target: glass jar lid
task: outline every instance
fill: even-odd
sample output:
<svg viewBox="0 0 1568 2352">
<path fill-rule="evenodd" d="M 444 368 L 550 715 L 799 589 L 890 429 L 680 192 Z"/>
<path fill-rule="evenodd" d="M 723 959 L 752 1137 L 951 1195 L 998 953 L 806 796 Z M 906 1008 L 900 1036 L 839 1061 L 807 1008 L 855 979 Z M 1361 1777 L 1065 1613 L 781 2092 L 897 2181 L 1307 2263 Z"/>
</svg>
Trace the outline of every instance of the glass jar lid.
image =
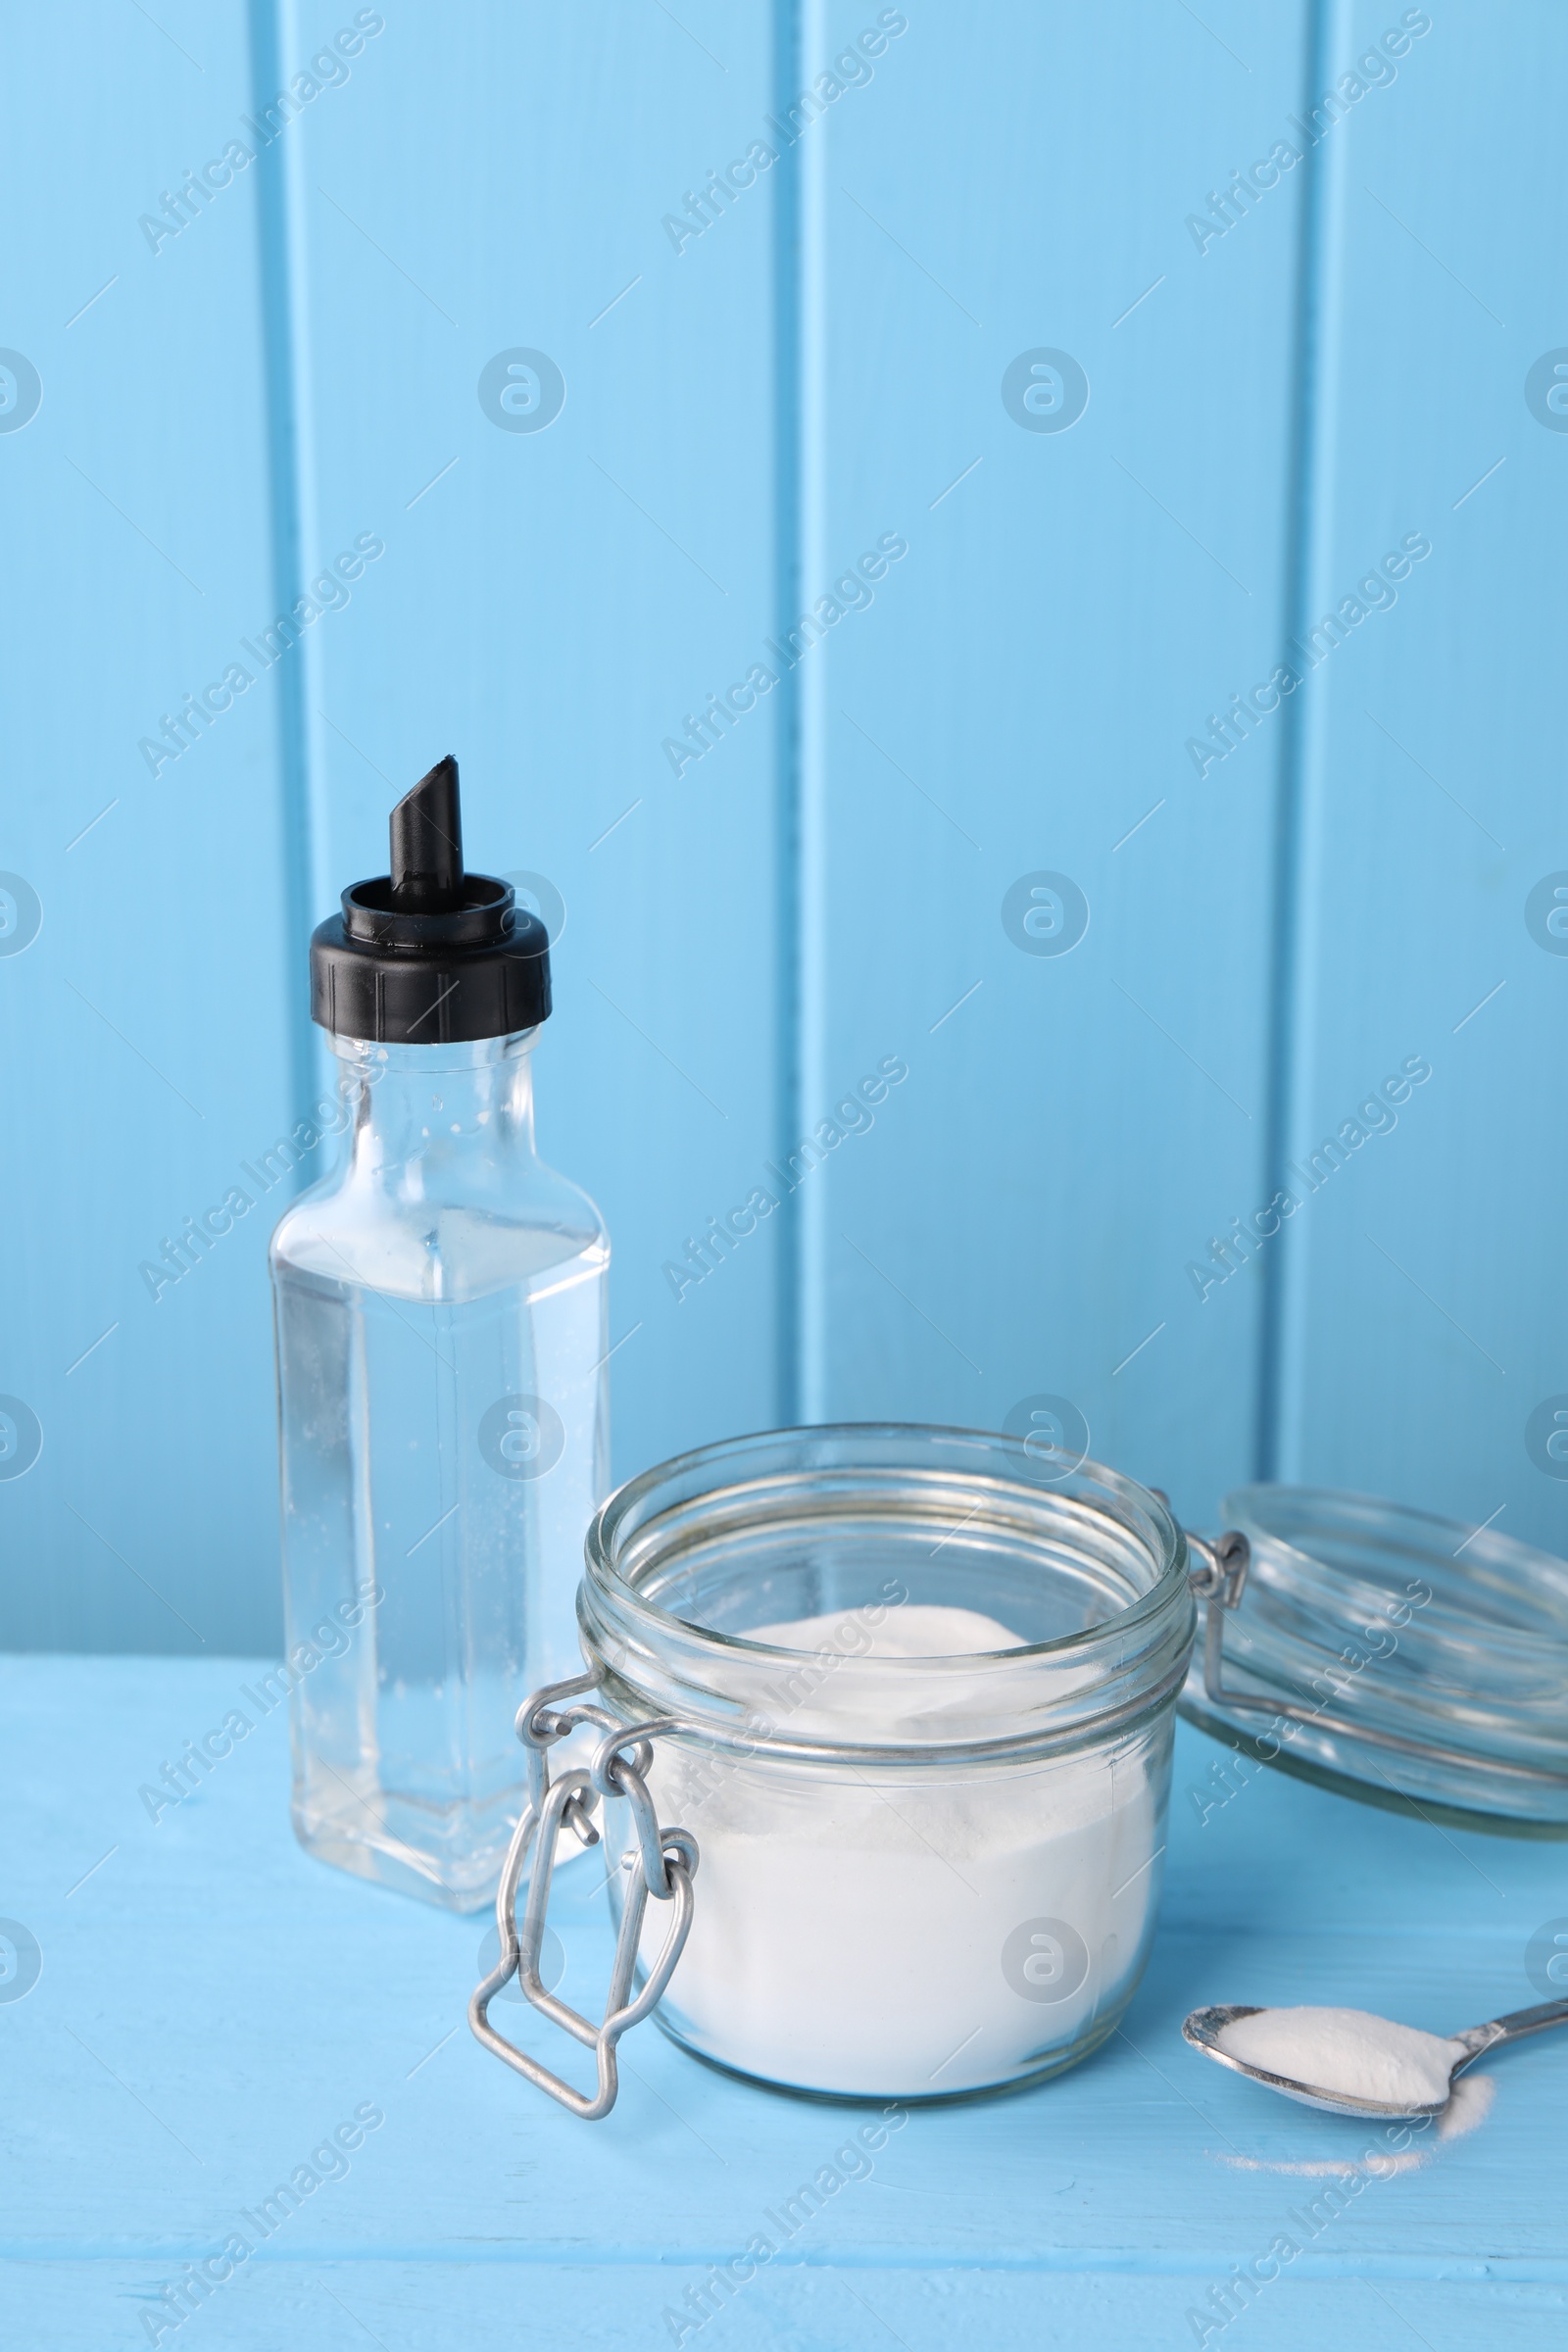
<svg viewBox="0 0 1568 2352">
<path fill-rule="evenodd" d="M 1476 1529 L 1383 1499 L 1314 1488 L 1260 1484 L 1233 1491 L 1221 1505 L 1224 1525 L 1248 1537 L 1251 1562 L 1237 1605 L 1214 1611 L 1224 1630 L 1192 1664 L 1181 1705 L 1192 1721 L 1264 1760 L 1302 1770 L 1373 1800 L 1483 1817 L 1485 1823 L 1568 1833 L 1568 1562 L 1488 1528 Z"/>
</svg>

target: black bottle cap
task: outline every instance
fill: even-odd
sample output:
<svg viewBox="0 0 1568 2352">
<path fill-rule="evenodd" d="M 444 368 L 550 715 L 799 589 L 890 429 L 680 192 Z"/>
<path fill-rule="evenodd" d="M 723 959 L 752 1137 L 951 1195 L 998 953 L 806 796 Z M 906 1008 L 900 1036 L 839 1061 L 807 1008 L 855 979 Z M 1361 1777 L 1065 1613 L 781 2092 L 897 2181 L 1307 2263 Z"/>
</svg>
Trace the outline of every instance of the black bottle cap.
<svg viewBox="0 0 1568 2352">
<path fill-rule="evenodd" d="M 384 1044 L 438 1045 L 505 1035 L 536 1026 L 551 1013 L 548 935 L 540 918 L 515 906 L 513 887 L 496 877 L 464 871 L 458 762 L 448 755 L 412 789 L 390 813 L 390 874 L 358 883 L 342 893 L 342 913 L 318 926 L 311 943 L 312 1017 L 335 1033 Z"/>
</svg>

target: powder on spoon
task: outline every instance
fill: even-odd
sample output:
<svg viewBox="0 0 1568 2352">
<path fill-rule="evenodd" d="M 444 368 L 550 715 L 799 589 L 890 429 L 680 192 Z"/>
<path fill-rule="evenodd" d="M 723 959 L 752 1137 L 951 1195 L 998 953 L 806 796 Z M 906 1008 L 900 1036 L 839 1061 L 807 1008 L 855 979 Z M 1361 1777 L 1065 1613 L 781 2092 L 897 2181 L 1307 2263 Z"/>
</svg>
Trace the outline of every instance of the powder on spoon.
<svg viewBox="0 0 1568 2352">
<path fill-rule="evenodd" d="M 1230 2022 L 1218 2033 L 1218 2045 L 1227 2054 L 1306 2087 L 1356 2102 L 1375 2102 L 1404 2111 L 1441 2104 L 1449 2096 L 1450 2069 L 1465 2053 L 1465 2045 L 1354 2009 L 1301 2006 L 1264 2009 Z"/>
</svg>

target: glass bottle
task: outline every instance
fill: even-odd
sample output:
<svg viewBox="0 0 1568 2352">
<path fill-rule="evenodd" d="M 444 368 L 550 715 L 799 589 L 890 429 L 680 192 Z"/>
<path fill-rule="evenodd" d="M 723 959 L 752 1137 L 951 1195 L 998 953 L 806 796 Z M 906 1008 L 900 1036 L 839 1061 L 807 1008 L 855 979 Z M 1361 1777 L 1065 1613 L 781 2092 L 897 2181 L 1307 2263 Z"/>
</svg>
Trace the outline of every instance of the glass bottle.
<svg viewBox="0 0 1568 2352">
<path fill-rule="evenodd" d="M 346 1869 L 464 1912 L 491 1900 L 525 1788 L 513 1716 L 529 1690 L 578 1670 L 573 1609 L 587 1524 L 608 1491 L 607 1236 L 594 1202 L 536 1155 L 531 1053 L 551 1004 L 547 938 L 503 881 L 463 872 L 456 762 L 445 760 L 393 810 L 391 876 L 354 886 L 312 941 L 313 1015 L 332 1032 L 344 1124 L 340 1164 L 291 1205 L 272 1236 L 294 1828 L 307 1849 Z"/>
</svg>

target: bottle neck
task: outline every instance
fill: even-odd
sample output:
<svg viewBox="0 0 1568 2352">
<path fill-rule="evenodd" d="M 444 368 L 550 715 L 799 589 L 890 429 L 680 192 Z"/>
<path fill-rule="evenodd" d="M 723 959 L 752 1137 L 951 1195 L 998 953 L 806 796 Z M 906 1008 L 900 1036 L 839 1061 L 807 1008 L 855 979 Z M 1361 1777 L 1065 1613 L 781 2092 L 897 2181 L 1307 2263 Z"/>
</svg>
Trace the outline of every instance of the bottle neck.
<svg viewBox="0 0 1568 2352">
<path fill-rule="evenodd" d="M 461 1167 L 466 1192 L 490 1167 L 499 1175 L 536 1158 L 530 1054 L 538 1032 L 533 1029 L 508 1036 L 451 1045 L 378 1045 L 338 1036 L 331 1039 L 339 1064 L 340 1091 L 350 1115 L 347 1181 L 384 1184 L 395 1177 L 400 1187 L 443 1195 L 451 1175 Z"/>
</svg>

